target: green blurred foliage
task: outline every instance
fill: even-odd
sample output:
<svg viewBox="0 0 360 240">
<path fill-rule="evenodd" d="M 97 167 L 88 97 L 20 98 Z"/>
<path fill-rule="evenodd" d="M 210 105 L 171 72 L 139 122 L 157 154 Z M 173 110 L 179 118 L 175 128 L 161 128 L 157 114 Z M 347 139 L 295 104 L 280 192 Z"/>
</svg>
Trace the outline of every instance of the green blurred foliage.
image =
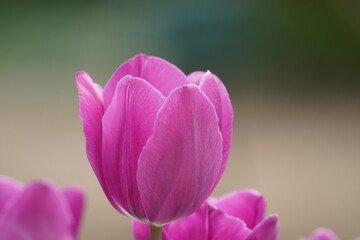
<svg viewBox="0 0 360 240">
<path fill-rule="evenodd" d="M 0 63 L 2 67 L 13 68 L 41 67 L 51 69 L 62 69 L 69 72 L 84 69 L 109 73 L 97 76 L 104 82 L 118 64 L 139 52 L 163 57 L 175 63 L 187 73 L 199 69 L 210 69 L 228 82 L 246 89 L 252 88 L 285 89 L 314 89 L 318 91 L 324 89 L 339 89 L 343 92 L 355 93 L 359 86 L 360 68 L 360 18 L 358 12 L 360 5 L 358 1 L 289 1 L 285 0 L 269 1 L 194 1 L 190 0 L 176 1 L 68 1 L 12 1 L 2 2 L 0 10 Z"/>
</svg>

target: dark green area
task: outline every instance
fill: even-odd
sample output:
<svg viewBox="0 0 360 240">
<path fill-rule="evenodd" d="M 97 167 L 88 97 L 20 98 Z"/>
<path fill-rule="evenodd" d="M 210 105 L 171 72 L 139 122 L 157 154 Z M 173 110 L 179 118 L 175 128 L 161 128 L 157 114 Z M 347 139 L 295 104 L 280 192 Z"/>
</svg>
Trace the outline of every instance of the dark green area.
<svg viewBox="0 0 360 240">
<path fill-rule="evenodd" d="M 103 83 L 121 62 L 140 52 L 163 57 L 176 64 L 187 73 L 199 69 L 209 69 L 217 74 L 226 82 L 242 89 L 253 89 L 298 90 L 335 91 L 356 94 L 360 84 L 360 5 L 358 1 L 284 1 L 194 1 L 188 0 L 176 1 L 68 1 L 2 1 L 0 9 L 0 68 L 27 70 L 43 68 L 52 71 L 56 70 L 71 74 L 77 70 L 87 70 Z"/>
</svg>

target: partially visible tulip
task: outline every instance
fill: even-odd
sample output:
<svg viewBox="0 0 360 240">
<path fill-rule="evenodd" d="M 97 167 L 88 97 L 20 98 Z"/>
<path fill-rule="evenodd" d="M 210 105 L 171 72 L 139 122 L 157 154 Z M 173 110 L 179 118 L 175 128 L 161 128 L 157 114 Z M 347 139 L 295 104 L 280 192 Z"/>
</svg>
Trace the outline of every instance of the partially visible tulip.
<svg viewBox="0 0 360 240">
<path fill-rule="evenodd" d="M 84 196 L 82 190 L 76 187 L 70 187 L 63 190 L 60 190 L 50 183 L 46 181 L 34 181 L 25 186 L 18 182 L 7 177 L 0 177 L 0 240 L 73 240 L 77 239 L 84 203 Z"/>
<path fill-rule="evenodd" d="M 186 239 L 197 240 L 213 240 L 217 239 L 240 240 L 276 240 L 279 227 L 277 215 L 270 215 L 264 219 L 266 207 L 266 203 L 263 196 L 259 193 L 253 190 L 245 190 L 226 195 L 218 199 L 211 199 L 206 202 L 193 214 L 181 220 L 164 226 L 163 235 L 162 240 L 182 240 Z M 134 234 L 136 240 L 150 240 L 150 231 L 149 226 L 139 221 L 133 220 L 132 226 Z"/>
<path fill-rule="evenodd" d="M 332 230 L 324 228 L 318 228 L 307 238 L 303 237 L 298 239 L 299 240 L 339 240 L 339 239 L 335 233 Z M 356 240 L 360 240 L 360 238 L 356 238 L 358 239 L 353 239 Z"/>
<path fill-rule="evenodd" d="M 132 58 L 120 66 L 114 73 L 104 88 L 94 82 L 86 72 L 78 72 L 75 77 L 78 88 L 80 114 L 84 127 L 87 155 L 90 163 L 108 199 L 115 209 L 124 215 L 131 216 L 144 222 L 162 225 L 185 217 L 192 213 L 206 200 L 217 184 L 226 166 L 229 153 L 233 114 L 230 99 L 224 86 L 216 76 L 209 72 L 196 72 L 187 76 L 175 66 L 160 58 L 140 54 Z"/>
</svg>

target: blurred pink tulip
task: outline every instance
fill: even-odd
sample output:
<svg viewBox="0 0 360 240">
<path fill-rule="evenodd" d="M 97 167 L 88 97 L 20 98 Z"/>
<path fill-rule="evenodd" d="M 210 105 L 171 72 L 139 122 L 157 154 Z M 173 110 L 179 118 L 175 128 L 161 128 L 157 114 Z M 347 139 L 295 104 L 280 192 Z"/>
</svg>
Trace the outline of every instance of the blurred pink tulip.
<svg viewBox="0 0 360 240">
<path fill-rule="evenodd" d="M 196 210 L 210 194 L 218 182 L 226 166 L 229 153 L 233 114 L 230 99 L 224 86 L 218 78 L 209 72 L 196 72 L 187 76 L 175 66 L 160 58 L 140 54 L 132 58 L 120 66 L 114 73 L 104 88 L 93 82 L 86 72 L 77 72 L 76 79 L 78 89 L 80 114 L 84 127 L 87 155 L 91 165 L 109 201 L 121 213 L 143 221 L 161 225 L 187 216 Z"/>
<path fill-rule="evenodd" d="M 78 234 L 84 203 L 84 196 L 82 191 L 78 188 L 72 187 L 62 190 L 58 189 L 50 183 L 46 181 L 34 181 L 25 186 L 14 180 L 6 177 L 0 177 L 0 240 L 75 240 Z"/>
<path fill-rule="evenodd" d="M 332 230 L 324 228 L 319 228 L 315 230 L 310 237 L 306 238 L 302 237 L 303 238 L 299 238 L 299 240 L 338 240 L 338 238 L 334 232 Z M 360 240 L 360 238 L 356 238 L 358 239 L 353 239 L 356 240 Z"/>
<path fill-rule="evenodd" d="M 194 213 L 186 218 L 164 226 L 163 231 L 163 240 L 181 240 L 185 239 L 200 240 L 206 239 L 211 240 L 219 239 L 238 240 L 276 240 L 279 227 L 278 222 L 277 215 L 271 215 L 265 218 L 264 217 L 266 206 L 265 200 L 261 194 L 253 190 L 243 190 L 245 191 L 236 192 L 226 195 L 218 199 L 211 199 L 205 203 Z M 132 226 L 134 234 L 136 240 L 150 240 L 150 226 L 133 219 Z"/>
</svg>

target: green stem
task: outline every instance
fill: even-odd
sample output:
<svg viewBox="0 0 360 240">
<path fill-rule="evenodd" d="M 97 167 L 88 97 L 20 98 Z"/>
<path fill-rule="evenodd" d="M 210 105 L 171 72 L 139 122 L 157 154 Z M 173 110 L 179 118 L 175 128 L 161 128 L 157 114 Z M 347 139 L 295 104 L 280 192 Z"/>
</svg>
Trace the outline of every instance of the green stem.
<svg viewBox="0 0 360 240">
<path fill-rule="evenodd" d="M 161 240 L 162 238 L 162 226 L 158 226 L 150 224 L 151 231 L 150 229 L 151 235 L 151 240 Z"/>
</svg>

